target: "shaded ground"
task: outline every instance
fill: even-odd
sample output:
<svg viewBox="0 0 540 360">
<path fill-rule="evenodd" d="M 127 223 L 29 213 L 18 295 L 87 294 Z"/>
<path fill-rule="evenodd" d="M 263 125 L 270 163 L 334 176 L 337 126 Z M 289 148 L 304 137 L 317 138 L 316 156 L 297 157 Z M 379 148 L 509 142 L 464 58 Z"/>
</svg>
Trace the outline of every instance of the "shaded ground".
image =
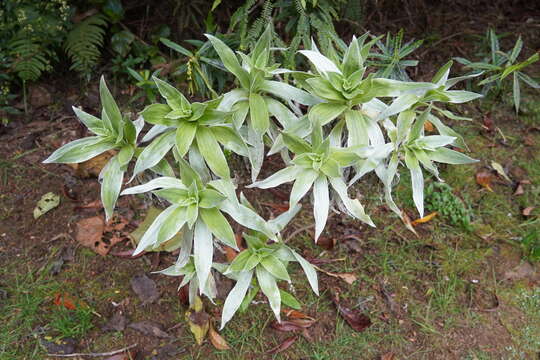
<svg viewBox="0 0 540 360">
<path fill-rule="evenodd" d="M 42 359 L 45 354 L 70 345 L 78 352 L 107 352 L 137 343 L 137 357 L 147 359 L 463 359 L 537 359 L 540 353 L 540 271 L 538 264 L 528 262 L 522 240 L 540 229 L 540 103 L 537 92 L 524 95 L 523 113 L 518 118 L 504 101 L 492 107 L 490 102 L 456 109 L 461 113 L 474 118 L 474 122 L 455 124 L 471 148 L 471 156 L 482 160 L 476 165 L 442 168 L 442 176 L 452 188 L 449 197 L 470 206 L 471 226 L 468 230 L 442 216 L 417 226 L 418 237 L 411 233 L 382 203 L 376 179 L 368 178 L 356 187 L 378 227 L 374 230 L 338 215 L 331 219 L 323 236 L 324 247 L 313 244 L 309 226 L 312 222 L 309 204 L 287 230 L 285 238 L 306 257 L 318 260 L 325 271 L 354 274 L 358 279 L 352 284 L 320 273 L 321 296 L 312 295 L 298 268 L 291 290 L 303 304 L 302 311 L 319 320 L 285 352 L 273 356 L 265 353 L 293 334 L 279 332 L 270 327 L 273 317 L 267 305 L 258 297 L 245 314 L 238 314 L 222 333 L 232 350 L 217 351 L 208 343 L 196 346 L 184 320 L 185 307 L 177 294 L 178 279 L 152 274 L 174 261 L 174 256 L 166 253 L 131 259 L 110 255 L 103 257 L 79 245 L 75 239 L 75 225 L 82 219 L 102 214 L 100 208 L 81 208 L 99 198 L 99 186 L 95 177 L 81 178 L 82 173 L 67 166 L 39 164 L 41 160 L 61 144 L 82 135 L 83 130 L 64 105 L 77 98 L 58 90 L 55 105 L 35 111 L 31 123 L 17 122 L 0 136 L 0 321 L 3 330 L 0 334 L 0 359 Z M 361 334 L 352 330 L 337 313 L 332 301 L 334 292 L 340 292 L 343 304 L 368 314 L 373 324 Z M 118 205 L 119 220 L 127 224 L 121 235 L 132 230 L 143 219 L 149 200 L 125 198 Z M 150 320 L 159 325 L 171 337 L 163 338 L 144 334 L 128 326 L 123 330 L 102 330 L 112 317 L 121 313 L 129 324 Z M 130 286 L 131 278 L 144 273 L 156 282 L 160 296 L 156 302 L 143 305 Z M 47 191 L 61 195 L 61 205 L 35 221 L 31 215 L 36 203 Z M 247 195 L 268 218 L 281 202 L 279 192 L 264 192 L 263 199 L 248 190 Z M 513 182 L 493 174 L 492 192 L 477 184 L 474 176 L 481 171 L 493 173 L 491 161 L 501 164 Z M 407 184 L 407 174 L 403 174 L 396 191 L 397 198 L 412 219 L 415 215 Z M 424 54 L 430 61 L 420 67 L 426 74 L 442 62 L 434 51 L 440 45 L 433 39 Z M 442 42 L 450 50 L 473 46 L 468 32 Z M 419 34 L 435 33 L 440 40 L 448 36 L 447 27 L 431 23 L 431 32 L 419 26 Z M 509 17 L 508 29 L 521 29 L 525 15 Z M 208 312 L 218 317 L 223 300 L 219 298 L 215 305 L 206 304 Z M 524 34 L 533 48 L 539 44 L 532 31 Z M 112 249 L 117 253 L 131 247 L 127 240 Z M 520 180 L 523 184 L 523 195 L 513 195 Z M 75 303 L 75 310 L 65 309 L 66 298 Z M 535 207 L 529 216 L 522 215 L 527 207 Z M 268 167 L 280 166 L 276 158 Z"/>
</svg>

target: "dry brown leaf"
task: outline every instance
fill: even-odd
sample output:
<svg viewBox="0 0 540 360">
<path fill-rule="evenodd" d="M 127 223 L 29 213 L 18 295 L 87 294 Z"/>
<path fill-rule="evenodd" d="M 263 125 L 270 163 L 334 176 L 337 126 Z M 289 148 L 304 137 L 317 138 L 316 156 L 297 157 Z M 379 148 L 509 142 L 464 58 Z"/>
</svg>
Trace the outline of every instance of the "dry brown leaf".
<svg viewBox="0 0 540 360">
<path fill-rule="evenodd" d="M 342 279 L 343 280 L 349 284 L 353 284 L 357 279 L 357 278 L 354 274 L 350 273 L 335 273 L 329 272 L 319 267 L 314 265 L 315 268 L 319 271 L 329 276 Z"/>
<path fill-rule="evenodd" d="M 493 174 L 489 171 L 483 170 L 478 172 L 477 172 L 475 176 L 476 180 L 477 183 L 485 188 L 490 191 L 493 192 L 493 190 L 491 186 L 491 182 L 493 178 Z"/>
<path fill-rule="evenodd" d="M 285 315 L 286 316 L 291 319 L 305 319 L 314 320 L 316 319 L 312 317 L 297 310 L 289 309 L 282 309 L 282 311 Z"/>
<path fill-rule="evenodd" d="M 531 216 L 532 211 L 536 208 L 534 206 L 530 206 L 525 208 L 524 208 L 522 212 L 522 215 L 527 216 Z"/>
<path fill-rule="evenodd" d="M 185 312 L 186 319 L 198 345 L 202 345 L 203 342 L 209 330 L 210 316 L 205 312 L 203 304 L 200 297 L 196 296 L 194 303 L 190 306 L 189 310 Z"/>
<path fill-rule="evenodd" d="M 287 349 L 293 344 L 295 343 L 298 338 L 299 337 L 295 335 L 288 338 L 280 344 L 266 352 L 268 354 L 276 354 L 281 352 Z"/>
<path fill-rule="evenodd" d="M 438 213 L 435 211 L 421 218 L 415 220 L 411 222 L 411 225 L 416 226 L 416 225 L 428 222 L 434 218 Z"/>
<path fill-rule="evenodd" d="M 424 124 L 424 130 L 427 132 L 433 132 L 435 131 L 434 127 L 432 123 L 428 121 L 425 121 Z"/>
<path fill-rule="evenodd" d="M 412 225 L 411 220 L 407 213 L 403 210 L 401 214 L 402 215 L 401 218 L 406 228 L 412 232 L 418 237 L 418 234 Z"/>
<path fill-rule="evenodd" d="M 211 322 L 210 323 L 208 335 L 210 341 L 214 347 L 218 350 L 229 350 L 230 348 L 228 344 L 224 338 L 215 330 Z"/>
<path fill-rule="evenodd" d="M 394 360 L 395 358 L 395 354 L 391 352 L 384 354 L 381 356 L 381 360 Z"/>
<path fill-rule="evenodd" d="M 369 317 L 358 310 L 352 310 L 340 304 L 339 294 L 337 292 L 334 296 L 333 301 L 338 310 L 340 314 L 351 327 L 356 331 L 361 332 L 368 328 L 372 323 Z"/>
<path fill-rule="evenodd" d="M 80 244 L 91 249 L 102 256 L 108 255 L 107 254 L 114 245 L 124 240 L 124 238 L 116 235 L 114 235 L 109 239 L 104 238 L 103 234 L 107 229 L 104 221 L 101 216 L 93 216 L 95 217 L 86 218 L 79 221 L 76 225 L 77 232 L 76 239 Z"/>
</svg>

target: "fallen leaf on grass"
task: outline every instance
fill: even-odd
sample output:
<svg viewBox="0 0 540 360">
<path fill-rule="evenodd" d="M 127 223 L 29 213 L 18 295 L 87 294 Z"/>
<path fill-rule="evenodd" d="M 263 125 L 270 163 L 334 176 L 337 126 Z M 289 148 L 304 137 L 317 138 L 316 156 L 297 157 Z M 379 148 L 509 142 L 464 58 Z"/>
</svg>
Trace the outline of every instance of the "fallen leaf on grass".
<svg viewBox="0 0 540 360">
<path fill-rule="evenodd" d="M 359 332 L 363 331 L 372 325 L 370 318 L 366 315 L 357 310 L 352 310 L 340 304 L 339 295 L 340 294 L 336 293 L 333 301 L 338 310 L 340 314 L 351 327 L 355 330 Z"/>
<path fill-rule="evenodd" d="M 502 165 L 492 160 L 491 165 L 492 166 L 494 170 L 495 169 L 498 174 L 510 183 L 512 183 L 512 181 L 508 176 L 502 166 Z"/>
<path fill-rule="evenodd" d="M 491 186 L 491 182 L 493 178 L 493 176 L 490 171 L 483 170 L 478 172 L 477 172 L 475 176 L 476 180 L 477 183 L 485 188 L 490 191 L 493 192 L 493 190 Z"/>
<path fill-rule="evenodd" d="M 62 293 L 56 293 L 53 302 L 56 306 L 62 306 L 70 310 L 75 310 L 76 308 L 75 302 L 77 302 L 71 296 L 65 293 L 61 294 Z"/>
<path fill-rule="evenodd" d="M 130 281 L 131 286 L 133 290 L 137 295 L 141 301 L 143 306 L 144 305 L 155 302 L 160 297 L 159 292 L 156 283 L 151 279 L 144 274 L 134 276 Z"/>
<path fill-rule="evenodd" d="M 154 336 L 160 338 L 171 338 L 171 336 L 161 329 L 161 325 L 150 321 L 142 321 L 140 322 L 132 323 L 128 325 L 128 327 L 138 331 L 146 335 Z"/>
<path fill-rule="evenodd" d="M 210 316 L 204 311 L 203 304 L 200 297 L 196 296 L 194 302 L 186 312 L 185 316 L 190 328 L 190 330 L 193 334 L 198 345 L 202 345 L 207 333 L 208 333 L 209 327 Z"/>
<path fill-rule="evenodd" d="M 210 341 L 214 347 L 218 350 L 229 350 L 230 348 L 228 344 L 224 338 L 215 330 L 212 324 L 210 322 L 208 336 Z"/>
<path fill-rule="evenodd" d="M 390 352 L 385 354 L 384 353 L 381 357 L 381 360 L 394 360 L 395 358 L 395 357 L 394 353 Z"/>
<path fill-rule="evenodd" d="M 298 337 L 299 336 L 292 336 L 283 341 L 282 343 L 271 349 L 266 352 L 268 354 L 276 354 L 284 351 L 287 349 L 297 341 Z"/>
<path fill-rule="evenodd" d="M 36 219 L 58 206 L 60 202 L 60 197 L 52 192 L 44 194 L 41 198 L 37 203 L 36 207 L 34 208 L 33 213 L 34 219 Z"/>
<path fill-rule="evenodd" d="M 115 153 L 114 151 L 107 151 L 88 160 L 81 163 L 67 164 L 74 169 L 75 173 L 78 177 L 83 178 L 98 177 L 101 171 Z"/>
<path fill-rule="evenodd" d="M 428 121 L 425 121 L 424 124 L 424 130 L 427 132 L 431 132 L 435 131 L 435 129 L 432 123 Z"/>
<path fill-rule="evenodd" d="M 339 278 L 343 280 L 349 284 L 353 284 L 357 279 L 357 278 L 354 274 L 350 273 L 335 273 L 329 272 L 319 267 L 314 265 L 315 268 L 319 271 L 327 275 L 335 278 Z"/>
<path fill-rule="evenodd" d="M 522 212 L 522 215 L 527 216 L 531 216 L 532 212 L 535 208 L 534 206 L 530 206 L 525 208 L 524 208 Z"/>
<path fill-rule="evenodd" d="M 506 280 L 519 280 L 528 279 L 532 280 L 534 279 L 538 279 L 540 276 L 532 265 L 528 262 L 523 262 L 523 263 L 510 270 L 506 271 L 502 277 Z"/>
<path fill-rule="evenodd" d="M 518 183 L 518 184 L 514 193 L 512 194 L 515 196 L 523 195 L 525 193 L 523 184 L 524 185 L 529 185 L 532 183 L 528 180 L 520 180 Z"/>
<path fill-rule="evenodd" d="M 316 321 L 315 319 L 294 319 L 290 320 L 283 320 L 280 322 L 274 321 L 271 323 L 271 327 L 276 330 L 281 332 L 298 331 L 311 327 Z"/>
<path fill-rule="evenodd" d="M 276 210 L 277 213 L 280 214 L 289 210 L 289 205 L 288 203 L 286 204 L 272 203 L 262 202 L 261 204 L 269 207 L 275 210 Z"/>
<path fill-rule="evenodd" d="M 286 316 L 291 319 L 304 319 L 315 320 L 314 318 L 297 310 L 291 309 L 282 309 L 282 311 L 285 315 Z"/>
<path fill-rule="evenodd" d="M 109 239 L 104 239 L 103 234 L 106 229 L 104 219 L 100 216 L 93 216 L 95 217 L 86 218 L 79 221 L 76 225 L 77 232 L 76 239 L 80 244 L 91 249 L 100 255 L 105 256 L 115 244 L 124 240 L 122 237 L 114 236 Z"/>
<path fill-rule="evenodd" d="M 434 218 L 434 217 L 439 213 L 435 211 L 421 218 L 415 220 L 411 222 L 411 225 L 416 226 L 416 225 L 428 222 Z"/>
<path fill-rule="evenodd" d="M 419 236 L 418 234 L 412 225 L 411 219 L 410 218 L 407 213 L 403 210 L 402 209 L 401 216 L 402 222 L 403 222 L 407 229 L 414 233 L 417 237 Z"/>
<path fill-rule="evenodd" d="M 121 313 L 123 312 L 117 311 L 102 328 L 103 331 L 122 331 L 126 328 L 127 322 L 127 318 Z"/>
</svg>

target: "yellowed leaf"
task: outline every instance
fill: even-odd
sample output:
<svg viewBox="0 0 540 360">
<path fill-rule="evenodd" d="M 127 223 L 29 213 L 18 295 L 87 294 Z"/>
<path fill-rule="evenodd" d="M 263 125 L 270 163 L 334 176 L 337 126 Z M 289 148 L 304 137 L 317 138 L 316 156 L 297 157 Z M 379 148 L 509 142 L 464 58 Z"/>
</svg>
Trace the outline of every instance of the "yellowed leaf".
<svg viewBox="0 0 540 360">
<path fill-rule="evenodd" d="M 410 223 L 413 225 L 413 226 L 424 223 L 428 222 L 434 218 L 438 213 L 435 211 L 421 218 L 415 220 Z"/>
<path fill-rule="evenodd" d="M 321 268 L 314 265 L 315 268 L 321 272 L 322 272 L 329 276 L 341 279 L 348 283 L 349 284 L 353 284 L 357 279 L 357 278 L 354 274 L 350 273 L 335 273 L 329 272 Z"/>
<path fill-rule="evenodd" d="M 209 334 L 208 332 L 209 339 L 213 346 L 218 350 L 229 350 L 230 348 L 228 344 L 224 338 L 215 330 L 212 324 L 213 323 L 210 323 L 209 328 Z"/>
<path fill-rule="evenodd" d="M 204 310 L 202 300 L 197 295 L 194 302 L 186 312 L 185 316 L 190 328 L 190 330 L 193 334 L 198 345 L 202 345 L 203 342 L 209 330 L 210 322 L 210 317 Z"/>
</svg>

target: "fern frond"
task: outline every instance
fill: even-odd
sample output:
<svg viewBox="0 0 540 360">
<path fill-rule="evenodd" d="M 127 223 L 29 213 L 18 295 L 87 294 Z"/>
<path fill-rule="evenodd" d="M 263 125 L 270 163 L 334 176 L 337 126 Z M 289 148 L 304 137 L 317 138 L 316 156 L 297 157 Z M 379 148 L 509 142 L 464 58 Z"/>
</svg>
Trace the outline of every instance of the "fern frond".
<svg viewBox="0 0 540 360">
<path fill-rule="evenodd" d="M 34 81 L 38 79 L 43 72 L 47 71 L 50 66 L 49 60 L 43 55 L 47 53 L 39 44 L 33 41 L 30 37 L 20 39 L 16 39 L 10 42 L 9 47 L 9 51 L 10 55 L 13 59 L 12 71 L 17 72 L 18 77 L 24 81 Z"/>
<path fill-rule="evenodd" d="M 70 69 L 74 70 L 82 74 L 88 74 L 91 70 L 99 61 L 101 53 L 100 49 L 103 45 L 104 40 L 105 30 L 108 24 L 104 15 L 99 14 L 89 17 L 82 21 L 73 28 L 68 35 L 64 46 L 65 50 L 72 62 Z"/>
</svg>

